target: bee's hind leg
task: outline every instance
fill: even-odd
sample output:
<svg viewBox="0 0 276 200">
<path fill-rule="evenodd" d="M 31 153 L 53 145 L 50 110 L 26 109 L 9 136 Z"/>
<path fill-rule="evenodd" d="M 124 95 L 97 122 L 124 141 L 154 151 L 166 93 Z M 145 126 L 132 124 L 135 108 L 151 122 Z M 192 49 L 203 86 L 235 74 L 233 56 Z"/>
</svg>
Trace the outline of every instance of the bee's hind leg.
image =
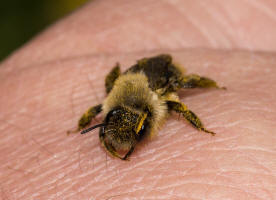
<svg viewBox="0 0 276 200">
<path fill-rule="evenodd" d="M 200 76 L 195 74 L 190 74 L 192 75 L 184 75 L 180 81 L 180 88 L 212 88 L 223 89 L 227 89 L 224 87 L 219 87 L 215 81 L 207 77 Z"/>
<path fill-rule="evenodd" d="M 215 133 L 206 129 L 203 125 L 203 124 L 200 120 L 193 112 L 188 109 L 186 105 L 180 102 L 172 101 L 167 101 L 167 103 L 169 110 L 173 110 L 174 111 L 182 114 L 184 118 L 190 122 L 194 127 L 201 131 L 203 131 L 210 134 L 215 135 Z"/>
</svg>

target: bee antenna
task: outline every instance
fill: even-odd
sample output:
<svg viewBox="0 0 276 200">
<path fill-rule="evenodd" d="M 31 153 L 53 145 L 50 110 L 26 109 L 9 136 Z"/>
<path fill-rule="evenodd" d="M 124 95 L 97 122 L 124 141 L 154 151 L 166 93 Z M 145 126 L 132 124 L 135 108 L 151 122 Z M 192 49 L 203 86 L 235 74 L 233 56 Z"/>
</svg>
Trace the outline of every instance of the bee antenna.
<svg viewBox="0 0 276 200">
<path fill-rule="evenodd" d="M 84 134 L 91 131 L 92 130 L 99 127 L 103 127 L 107 125 L 103 123 L 102 124 L 98 124 L 94 126 L 89 128 L 82 131 L 81 134 Z"/>
</svg>

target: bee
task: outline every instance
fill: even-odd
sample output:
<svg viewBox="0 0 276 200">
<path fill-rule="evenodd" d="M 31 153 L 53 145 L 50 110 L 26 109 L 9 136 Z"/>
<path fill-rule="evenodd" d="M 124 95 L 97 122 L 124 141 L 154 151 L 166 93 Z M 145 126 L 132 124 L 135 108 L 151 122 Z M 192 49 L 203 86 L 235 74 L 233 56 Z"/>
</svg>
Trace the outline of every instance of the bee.
<svg viewBox="0 0 276 200">
<path fill-rule="evenodd" d="M 90 108 L 83 114 L 78 123 L 78 131 L 84 134 L 96 128 L 100 128 L 99 133 L 99 138 L 101 143 L 108 153 L 123 160 L 127 160 L 133 151 L 138 143 L 146 137 L 152 136 L 163 123 L 171 111 L 179 113 L 193 126 L 199 130 L 214 135 L 215 133 L 205 128 L 200 120 L 184 103 L 180 102 L 179 97 L 176 92 L 180 89 L 185 88 L 213 88 L 226 89 L 223 87 L 219 87 L 215 81 L 209 78 L 200 76 L 195 74 L 186 75 L 183 69 L 172 62 L 172 56 L 167 54 L 163 54 L 152 57 L 139 59 L 136 64 L 132 66 L 123 73 L 121 71 L 118 62 L 106 77 L 105 82 L 105 87 L 107 96 L 103 103 Z M 103 111 L 104 118 L 103 122 L 94 126 L 87 128 L 93 118 L 94 118 Z"/>
</svg>

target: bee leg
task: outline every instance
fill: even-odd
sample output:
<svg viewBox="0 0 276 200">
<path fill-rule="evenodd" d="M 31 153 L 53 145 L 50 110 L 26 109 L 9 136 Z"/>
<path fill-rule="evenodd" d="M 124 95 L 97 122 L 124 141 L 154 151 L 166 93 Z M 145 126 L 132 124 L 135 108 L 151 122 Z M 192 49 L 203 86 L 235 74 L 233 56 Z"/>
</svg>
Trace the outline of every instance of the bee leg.
<svg viewBox="0 0 276 200">
<path fill-rule="evenodd" d="M 100 140 L 105 149 L 109 152 L 107 153 L 110 153 L 112 156 L 117 157 L 123 160 L 124 160 L 123 157 L 122 157 L 118 154 L 113 146 L 105 141 L 104 139 L 104 135 L 100 135 Z"/>
<path fill-rule="evenodd" d="M 105 79 L 105 83 L 106 93 L 108 94 L 112 89 L 116 80 L 120 75 L 121 74 L 120 67 L 119 63 L 118 62 L 114 68 L 113 66 L 113 68 L 106 77 Z"/>
<path fill-rule="evenodd" d="M 97 114 L 99 114 L 102 110 L 102 104 L 99 104 L 99 105 L 89 108 L 82 116 L 79 120 L 78 124 L 78 128 L 76 130 L 70 131 L 72 130 L 68 131 L 67 130 L 67 134 L 75 133 L 86 127 L 86 126 L 90 124 L 91 120 L 97 116 Z"/>
<path fill-rule="evenodd" d="M 189 121 L 194 127 L 201 131 L 203 131 L 210 134 L 215 135 L 215 133 L 206 129 L 203 125 L 203 124 L 197 116 L 193 112 L 188 109 L 186 105 L 180 102 L 172 101 L 167 101 L 167 103 L 169 110 L 172 110 L 178 113 L 181 113 L 185 119 Z"/>
<path fill-rule="evenodd" d="M 107 142 L 104 141 L 103 144 L 104 142 L 104 146 L 105 148 L 112 156 L 117 157 L 123 160 L 123 158 L 117 153 L 115 149 L 112 145 L 107 143 Z"/>
<path fill-rule="evenodd" d="M 90 108 L 83 114 L 78 123 L 78 129 L 80 130 L 84 128 L 88 125 L 90 124 L 91 120 L 97 116 L 102 110 L 102 104 L 98 104 L 100 105 L 94 106 Z"/>
<path fill-rule="evenodd" d="M 206 77 L 202 77 L 198 75 L 194 74 L 189 75 L 183 76 L 181 80 L 180 81 L 180 87 L 183 88 L 212 88 L 223 89 L 227 89 L 224 87 L 219 87 L 215 81 L 211 79 Z"/>
<path fill-rule="evenodd" d="M 134 150 L 135 147 L 133 146 L 132 145 L 130 149 L 122 159 L 123 160 L 127 160 L 128 158 Z"/>
</svg>

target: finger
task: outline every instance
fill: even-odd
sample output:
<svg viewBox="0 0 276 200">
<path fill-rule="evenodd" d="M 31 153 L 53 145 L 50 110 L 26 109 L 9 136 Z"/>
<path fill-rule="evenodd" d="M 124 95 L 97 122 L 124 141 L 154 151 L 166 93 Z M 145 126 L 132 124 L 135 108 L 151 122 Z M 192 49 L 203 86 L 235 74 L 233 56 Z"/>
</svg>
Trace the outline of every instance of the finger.
<svg viewBox="0 0 276 200">
<path fill-rule="evenodd" d="M 63 20 L 48 29 L 42 34 L 35 38 L 32 43 L 25 46 L 23 50 L 15 53 L 12 60 L 7 60 L 7 64 L 13 69 L 15 61 L 21 64 L 15 68 L 21 68 L 51 61 L 77 57 L 77 56 L 110 54 L 118 52 L 132 52 L 149 51 L 158 49 L 162 49 L 201 48 L 235 49 L 239 48 L 251 50 L 272 51 L 276 51 L 276 44 L 275 40 L 276 30 L 276 23 L 274 11 L 276 8 L 276 4 L 271 1 L 266 0 L 262 1 L 230 1 L 224 2 L 218 0 L 214 1 L 172 1 L 168 0 L 160 1 L 156 0 L 148 1 L 143 0 L 139 1 L 135 1 L 117 0 L 118 1 L 93 1 Z M 105 13 L 104 17 L 101 13 Z"/>
</svg>

